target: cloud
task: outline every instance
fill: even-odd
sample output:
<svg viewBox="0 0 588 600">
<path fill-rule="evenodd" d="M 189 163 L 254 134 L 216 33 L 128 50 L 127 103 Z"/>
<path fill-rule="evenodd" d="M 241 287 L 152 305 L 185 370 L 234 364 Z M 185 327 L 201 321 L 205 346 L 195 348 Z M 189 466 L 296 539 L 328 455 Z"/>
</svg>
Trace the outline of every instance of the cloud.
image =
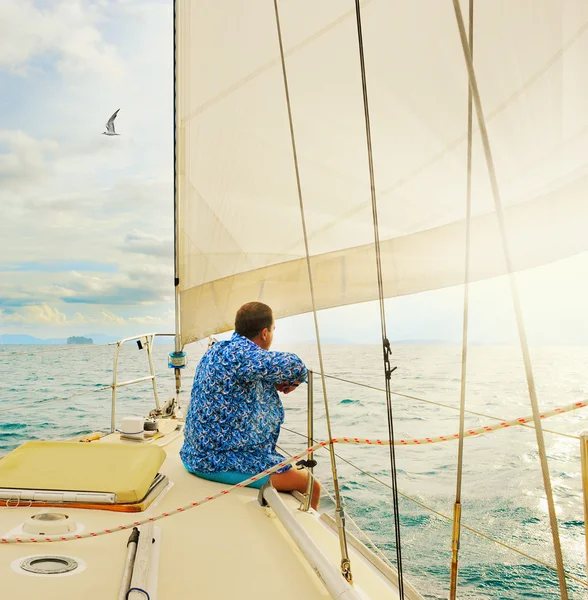
<svg viewBox="0 0 588 600">
<path fill-rule="evenodd" d="M 173 258 L 173 240 L 160 238 L 154 235 L 145 233 L 139 231 L 135 231 L 125 236 L 123 249 L 132 252 L 145 255 L 169 259 Z"/>
<path fill-rule="evenodd" d="M 68 320 L 66 315 L 55 308 L 50 307 L 47 303 L 43 304 L 23 307 L 19 312 L 4 313 L 0 312 L 1 321 L 12 324 L 17 323 L 47 325 L 62 325 L 66 324 Z"/>
<path fill-rule="evenodd" d="M 62 302 L 69 304 L 112 306 L 143 306 L 156 304 L 162 302 L 171 304 L 173 300 L 173 268 L 171 264 L 165 265 L 139 263 L 132 266 L 132 271 L 95 274 L 74 272 L 36 272 L 33 279 L 28 271 L 14 271 L 0 277 L 0 306 L 15 308 L 41 304 L 45 302 L 53 303 Z"/>
<path fill-rule="evenodd" d="M 171 267 L 162 269 L 151 265 L 143 265 L 132 272 L 127 273 L 115 274 L 110 277 L 97 277 L 73 272 L 64 291 L 60 296 L 60 300 L 70 303 L 113 305 L 147 305 L 173 299 L 173 291 L 171 275 Z"/>
<path fill-rule="evenodd" d="M 102 321 L 107 324 L 120 325 L 125 325 L 125 319 L 111 312 L 107 311 L 102 311 L 101 313 L 102 317 Z"/>
<path fill-rule="evenodd" d="M 66 0 L 48 3 L 44 8 L 38 8 L 32 0 L 4 0 L 0 5 L 0 65 L 24 76 L 31 71 L 31 61 L 42 58 L 46 61 L 55 61 L 57 70 L 63 74 L 79 77 L 99 73 L 118 79 L 123 77 L 125 70 L 115 48 L 106 42 L 97 26 L 103 18 L 97 5 L 81 0 Z"/>
<path fill-rule="evenodd" d="M 133 160 L 129 155 L 131 147 L 123 143 L 115 145 L 99 134 L 100 125 L 97 118 L 95 130 L 82 141 L 59 136 L 48 137 L 32 135 L 19 129 L 0 129 L 0 178 L 3 194 L 15 193 L 20 201 L 34 209 L 67 199 L 73 200 L 76 205 L 80 205 L 80 199 L 104 194 L 114 188 L 121 192 L 139 194 L 153 182 L 142 175 L 140 191 L 132 189 L 138 183 L 135 175 L 128 171 Z M 105 170 L 124 171 L 123 176 L 108 184 L 110 177 L 105 177 Z M 22 191 L 28 193 L 23 198 Z"/>
<path fill-rule="evenodd" d="M 57 308 L 51 306 L 45 302 L 40 304 L 27 306 L 21 308 L 17 310 L 5 310 L 0 309 L 0 321 L 5 325 L 20 325 L 24 326 L 35 325 L 41 325 L 63 327 L 68 327 L 84 325 L 109 325 L 122 326 L 126 324 L 126 320 L 122 317 L 106 310 L 101 310 L 97 315 L 85 315 L 77 312 L 72 316 L 68 316 Z"/>
<path fill-rule="evenodd" d="M 0 178 L 6 191 L 6 186 L 32 186 L 49 173 L 49 163 L 59 150 L 59 145 L 55 140 L 37 139 L 18 129 L 17 131 L 0 131 L 0 147 L 4 146 L 8 151 L 0 153 Z"/>
<path fill-rule="evenodd" d="M 172 325 L 174 321 L 174 312 L 168 309 L 163 316 L 149 316 L 147 315 L 139 317 L 130 317 L 128 320 L 129 323 L 135 323 L 145 325 L 160 325 L 164 324 L 168 325 Z"/>
<path fill-rule="evenodd" d="M 72 274 L 66 286 L 60 290 L 59 299 L 64 302 L 74 304 L 127 305 L 148 305 L 163 301 L 171 301 L 173 297 L 173 288 L 171 282 L 171 266 L 168 277 L 165 271 L 147 268 L 128 274 L 116 274 L 110 277 L 92 277 L 76 273 Z M 165 285 L 167 279 L 169 286 Z"/>
<path fill-rule="evenodd" d="M 0 308 L 0 329 L 3 333 L 28 331 L 36 333 L 40 330 L 59 336 L 65 329 L 82 333 L 90 327 L 124 336 L 125 330 L 130 334 L 136 333 L 137 326 L 145 326 L 158 331 L 172 331 L 174 326 L 174 312 L 162 306 L 160 314 L 141 315 L 135 306 L 131 308 L 133 316 L 128 317 L 103 308 L 99 306 L 84 306 L 81 312 L 67 313 L 69 306 L 65 305 L 63 309 L 45 302 L 38 304 L 15 308 Z"/>
<path fill-rule="evenodd" d="M 118 271 L 118 266 L 111 263 L 104 263 L 93 261 L 75 261 L 77 260 L 53 261 L 50 260 L 46 261 L 41 260 L 37 261 L 26 261 L 8 265 L 7 271 L 50 272 L 52 273 L 73 271 L 109 273 Z"/>
</svg>

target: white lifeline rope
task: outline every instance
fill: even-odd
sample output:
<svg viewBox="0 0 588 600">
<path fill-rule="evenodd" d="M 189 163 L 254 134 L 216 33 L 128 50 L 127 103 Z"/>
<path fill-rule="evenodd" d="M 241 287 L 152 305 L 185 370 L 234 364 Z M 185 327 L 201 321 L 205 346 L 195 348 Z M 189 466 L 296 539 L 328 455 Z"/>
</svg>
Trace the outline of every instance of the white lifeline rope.
<svg viewBox="0 0 588 600">
<path fill-rule="evenodd" d="M 304 456 L 316 451 L 321 448 L 329 446 L 329 442 L 323 441 L 284 461 L 229 488 L 224 489 L 215 494 L 153 517 L 148 517 L 122 525 L 118 525 L 111 528 L 82 534 L 69 534 L 62 536 L 46 536 L 41 538 L 27 537 L 18 537 L 0 538 L 0 544 L 23 543 L 37 543 L 67 541 L 100 536 L 130 529 L 148 522 L 152 522 L 181 513 L 226 495 L 234 491 L 275 472 L 283 467 L 294 463 Z M 465 437 L 492 432 L 512 426 L 520 425 L 533 419 L 529 416 L 504 422 L 491 426 L 486 426 L 468 430 Z M 458 439 L 459 433 L 447 436 L 438 436 L 434 438 L 425 438 L 409 440 L 397 440 L 394 445 L 422 445 Z M 332 443 L 345 443 L 367 445 L 378 445 L 383 446 L 390 445 L 390 440 L 366 439 L 342 437 L 343 438 L 333 438 Z M 541 418 L 547 418 L 588 406 L 588 402 L 582 401 L 542 413 Z"/>
<path fill-rule="evenodd" d="M 465 430 L 463 437 L 469 437 L 481 434 L 488 433 L 514 426 L 526 424 L 533 421 L 533 415 L 521 417 L 507 421 L 502 421 L 493 425 L 486 425 L 471 429 Z M 416 439 L 401 439 L 395 441 L 395 445 L 421 445 L 458 440 L 460 436 L 458 432 L 450 435 L 444 436 L 428 437 Z M 540 414 L 540 419 L 545 419 L 557 415 L 573 411 L 588 406 L 588 401 L 579 401 L 562 407 L 558 407 Z M 345 437 L 343 438 L 334 438 L 333 443 L 341 442 L 346 443 L 377 445 L 389 445 L 389 440 L 381 440 L 350 438 Z"/>
</svg>

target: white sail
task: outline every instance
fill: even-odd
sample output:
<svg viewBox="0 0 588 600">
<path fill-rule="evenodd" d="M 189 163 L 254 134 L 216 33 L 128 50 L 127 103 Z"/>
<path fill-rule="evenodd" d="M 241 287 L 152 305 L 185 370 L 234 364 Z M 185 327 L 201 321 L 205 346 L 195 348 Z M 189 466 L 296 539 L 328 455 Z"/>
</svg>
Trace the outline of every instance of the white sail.
<svg viewBox="0 0 588 600">
<path fill-rule="evenodd" d="M 232 327 L 235 311 L 244 301 L 263 300 L 281 317 L 310 310 L 311 304 L 299 205 L 273 1 L 243 3 L 235 0 L 181 0 L 178 4 L 178 175 L 178 246 L 182 339 L 186 343 Z M 402 3 L 364 0 L 362 13 L 385 293 L 389 297 L 460 284 L 464 278 L 467 100 L 467 74 L 451 1 L 414 0 Z M 525 269 L 580 252 L 588 248 L 588 159 L 588 4 L 583 0 L 496 0 L 476 4 L 474 32 L 474 62 L 500 187 L 515 269 Z M 372 300 L 377 297 L 370 188 L 354 3 L 350 0 L 280 0 L 279 6 L 317 309 Z M 506 270 L 480 138 L 474 130 L 472 188 L 472 280 L 500 275 Z"/>
</svg>

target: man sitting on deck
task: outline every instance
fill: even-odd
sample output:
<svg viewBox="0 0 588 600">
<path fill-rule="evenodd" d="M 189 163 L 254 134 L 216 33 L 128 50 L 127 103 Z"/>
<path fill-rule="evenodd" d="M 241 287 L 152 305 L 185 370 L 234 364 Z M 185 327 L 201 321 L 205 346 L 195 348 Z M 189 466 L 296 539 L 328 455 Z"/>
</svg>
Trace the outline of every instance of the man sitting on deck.
<svg viewBox="0 0 588 600">
<path fill-rule="evenodd" d="M 301 359 L 293 353 L 270 352 L 275 326 L 271 307 L 258 302 L 244 304 L 236 313 L 235 332 L 229 341 L 217 342 L 210 347 L 201 360 L 196 370 L 185 428 L 185 440 L 180 455 L 186 469 L 199 477 L 227 484 L 234 485 L 283 461 L 284 457 L 275 451 L 285 411 L 277 392 L 288 393 L 306 379 L 307 370 Z M 268 476 L 277 491 L 306 491 L 308 472 L 293 469 L 289 465 Z M 314 509 L 318 508 L 320 497 L 320 485 L 315 480 L 312 492 L 311 504 Z M 267 482 L 267 476 L 248 485 L 258 488 Z"/>
</svg>

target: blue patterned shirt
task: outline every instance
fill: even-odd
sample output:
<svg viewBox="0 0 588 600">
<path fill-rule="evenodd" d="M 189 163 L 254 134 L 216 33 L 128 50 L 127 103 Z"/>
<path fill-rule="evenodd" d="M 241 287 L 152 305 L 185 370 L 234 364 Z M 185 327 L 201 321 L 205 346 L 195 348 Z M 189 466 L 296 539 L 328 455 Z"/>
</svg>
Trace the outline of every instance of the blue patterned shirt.
<svg viewBox="0 0 588 600">
<path fill-rule="evenodd" d="M 306 379 L 307 369 L 299 357 L 291 353 L 266 351 L 245 337 L 235 333 L 230 340 L 215 343 L 204 355 L 196 370 L 189 409 L 185 425 L 185 440 L 179 456 L 188 470 L 209 473 L 236 471 L 244 473 L 258 473 L 275 465 L 285 459 L 275 450 L 284 416 L 284 409 L 274 384 L 302 382 Z M 278 471 L 283 472 L 290 467 L 286 467 Z"/>
</svg>

